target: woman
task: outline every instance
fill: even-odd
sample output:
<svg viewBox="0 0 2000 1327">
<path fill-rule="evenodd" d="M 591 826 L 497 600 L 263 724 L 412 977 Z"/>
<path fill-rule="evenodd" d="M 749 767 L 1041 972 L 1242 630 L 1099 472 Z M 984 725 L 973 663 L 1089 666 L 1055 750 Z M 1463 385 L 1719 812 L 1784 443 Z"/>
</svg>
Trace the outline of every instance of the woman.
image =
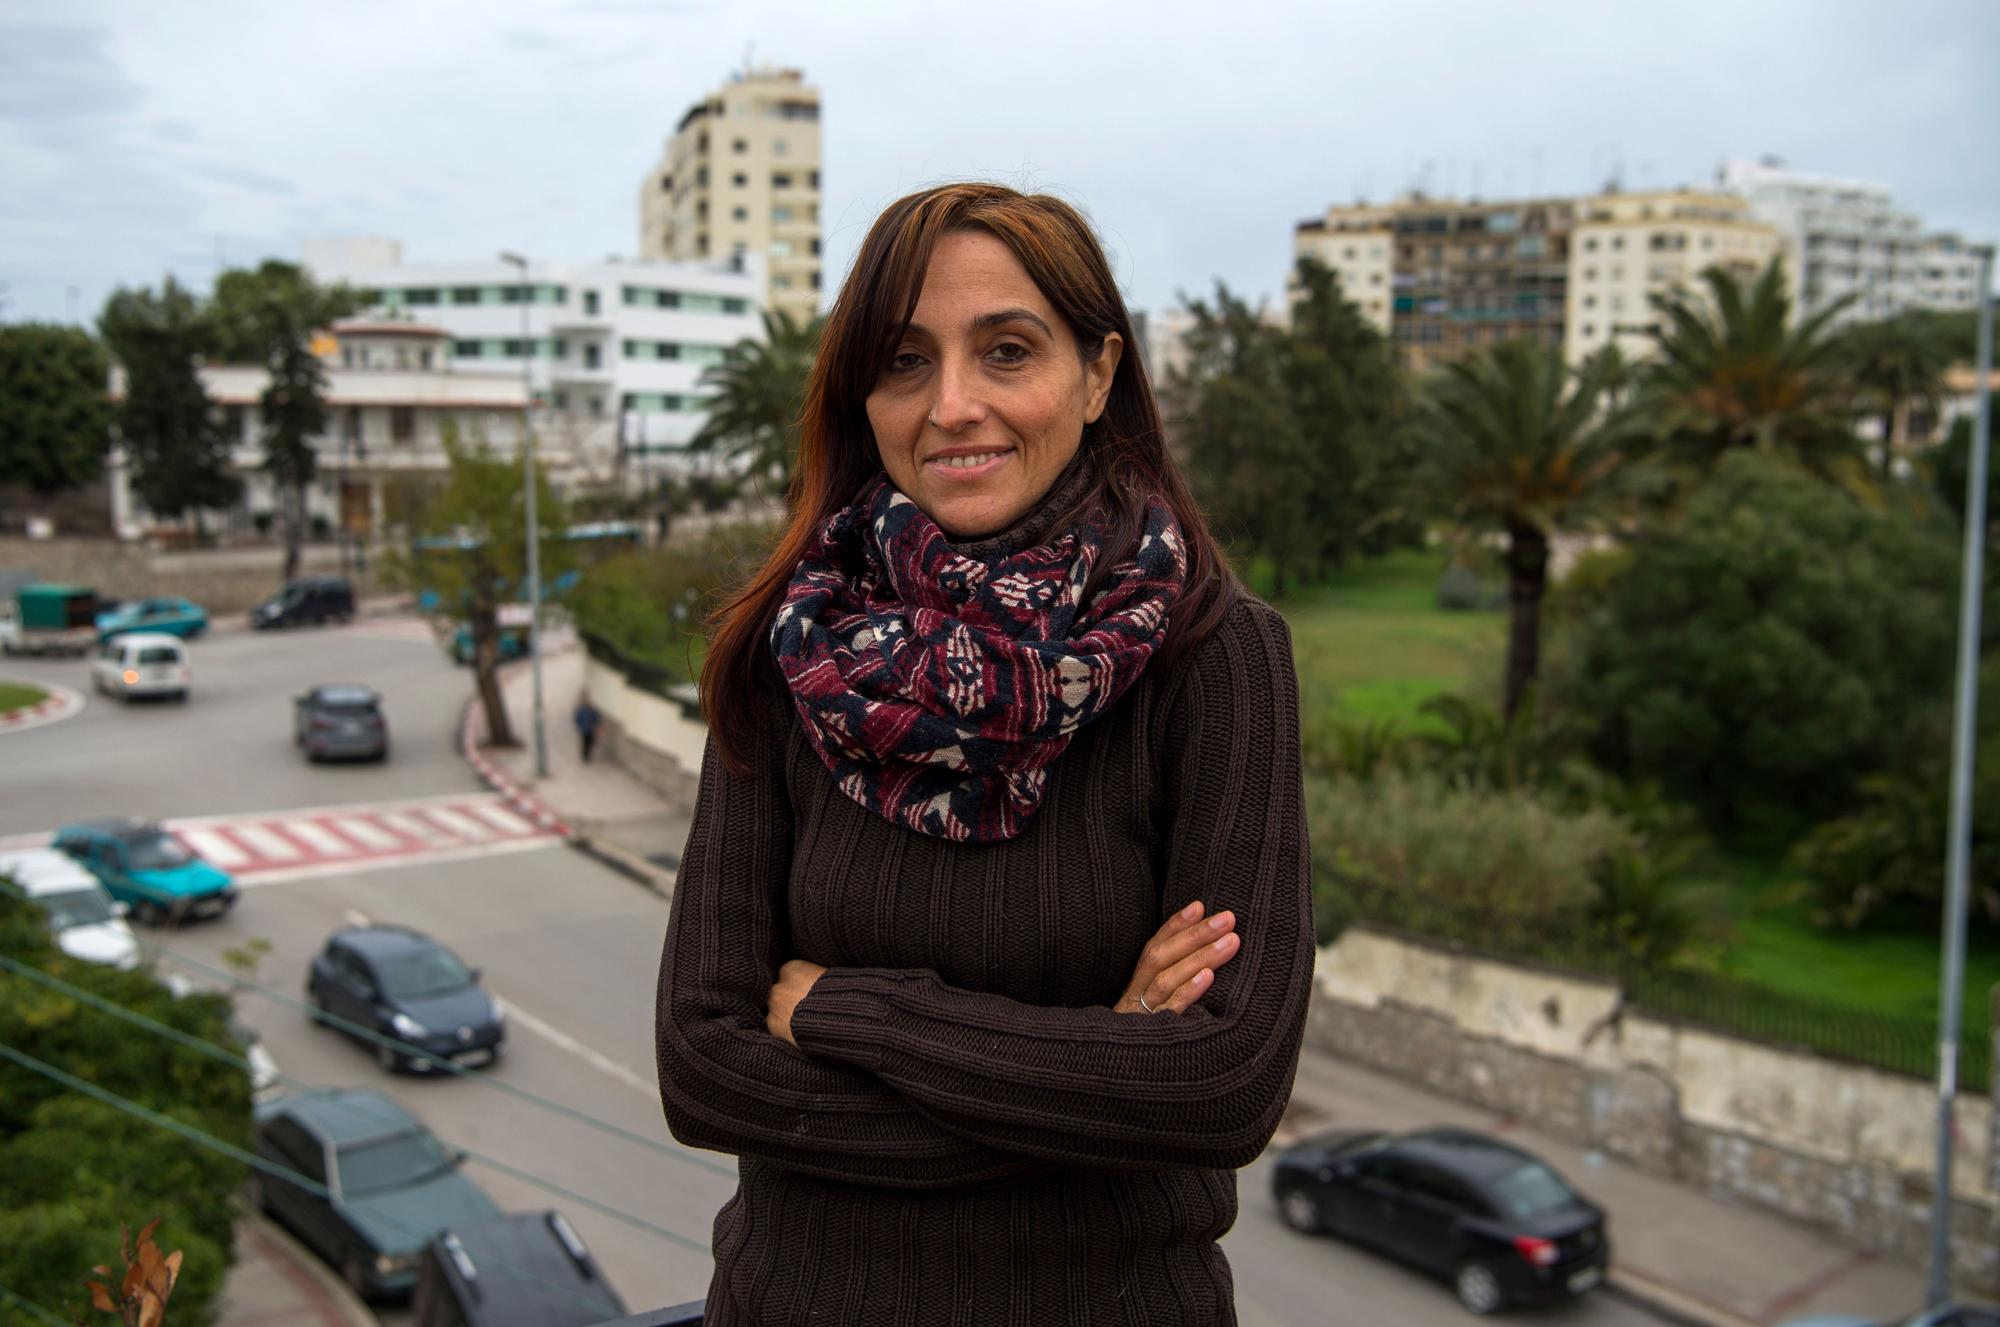
<svg viewBox="0 0 2000 1327">
<path fill-rule="evenodd" d="M 740 1190 L 716 1217 L 708 1324 L 1221 1324 L 1234 1322 L 1229 1268 L 1216 1243 L 1236 1216 L 1235 1175 L 1269 1140 L 1288 1097 L 1309 990 L 1312 943 L 1293 660 L 1283 620 L 1236 585 L 1164 445 L 1161 424 L 1108 263 L 1083 219 L 1062 201 L 986 185 L 951 185 L 902 198 L 875 222 L 828 320 L 806 400 L 792 520 L 767 565 L 719 614 L 701 681 L 711 736 L 658 978 L 657 1053 L 665 1114 L 676 1139 L 740 1156 Z"/>
</svg>

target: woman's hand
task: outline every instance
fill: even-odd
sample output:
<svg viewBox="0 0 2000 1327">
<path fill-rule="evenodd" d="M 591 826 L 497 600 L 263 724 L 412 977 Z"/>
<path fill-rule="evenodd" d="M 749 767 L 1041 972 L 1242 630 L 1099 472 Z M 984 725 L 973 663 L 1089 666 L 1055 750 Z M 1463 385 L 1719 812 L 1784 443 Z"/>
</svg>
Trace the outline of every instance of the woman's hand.
<svg viewBox="0 0 2000 1327">
<path fill-rule="evenodd" d="M 1203 922 L 1203 904 L 1197 899 L 1167 921 L 1144 947 L 1129 986 L 1114 1008 L 1114 1013 L 1185 1012 L 1210 988 L 1215 970 L 1232 959 L 1240 949 L 1240 938 L 1234 933 L 1235 915 L 1225 910 Z"/>
<path fill-rule="evenodd" d="M 794 958 L 785 962 L 779 970 L 778 979 L 771 988 L 767 1002 L 767 1028 L 774 1036 L 796 1046 L 791 1030 L 791 1017 L 796 1006 L 803 999 L 826 969 L 822 966 Z"/>
</svg>

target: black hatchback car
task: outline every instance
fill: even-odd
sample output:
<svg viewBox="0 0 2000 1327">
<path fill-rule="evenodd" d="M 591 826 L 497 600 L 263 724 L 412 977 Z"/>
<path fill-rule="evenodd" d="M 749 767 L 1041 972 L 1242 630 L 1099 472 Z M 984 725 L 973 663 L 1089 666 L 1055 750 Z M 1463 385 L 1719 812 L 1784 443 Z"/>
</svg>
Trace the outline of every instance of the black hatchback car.
<svg viewBox="0 0 2000 1327">
<path fill-rule="evenodd" d="M 288 581 L 282 590 L 250 611 L 250 625 L 256 629 L 269 629 L 352 619 L 355 612 L 351 583 L 345 577 L 307 577 Z"/>
<path fill-rule="evenodd" d="M 479 975 L 442 944 L 414 930 L 396 926 L 376 925 L 343 929 L 332 934 L 311 964 L 306 981 L 306 998 L 313 1008 L 434 1056 L 456 1061 L 476 1057 L 491 1063 L 500 1056 L 505 1038 L 505 1007 L 479 985 Z M 370 1042 L 380 1065 L 391 1073 L 406 1069 L 424 1073 L 438 1067 L 431 1061 L 380 1041 Z"/>
<path fill-rule="evenodd" d="M 1331 1131 L 1300 1141 L 1281 1154 L 1273 1170 L 1273 1197 L 1286 1224 L 1303 1233 L 1327 1232 L 1369 1246 L 1450 1280 L 1463 1307 L 1487 1315 L 1513 1304 L 1546 1303 L 1585 1291 L 1603 1282 L 1610 1255 L 1604 1212 L 1574 1190 L 1556 1171 L 1529 1153 L 1486 1135 L 1456 1129 L 1434 1129 L 1399 1135 L 1362 1131 Z"/>
<path fill-rule="evenodd" d="M 503 1215 L 479 1224 L 457 1226 L 434 1237 L 422 1254 L 412 1308 L 417 1327 L 594 1327 L 626 1316 L 627 1309 L 570 1223 L 557 1211 Z"/>
<path fill-rule="evenodd" d="M 294 698 L 294 741 L 311 761 L 346 757 L 387 761 L 389 753 L 389 733 L 379 694 L 365 685 L 318 685 Z"/>
</svg>

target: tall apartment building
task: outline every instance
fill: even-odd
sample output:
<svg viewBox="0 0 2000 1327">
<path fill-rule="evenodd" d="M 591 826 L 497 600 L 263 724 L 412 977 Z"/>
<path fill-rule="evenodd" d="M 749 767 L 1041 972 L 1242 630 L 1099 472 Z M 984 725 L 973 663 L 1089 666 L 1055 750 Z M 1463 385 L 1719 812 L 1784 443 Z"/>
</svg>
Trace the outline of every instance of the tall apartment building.
<svg viewBox="0 0 2000 1327">
<path fill-rule="evenodd" d="M 1295 227 L 1294 258 L 1312 253 L 1339 275 L 1343 291 L 1395 345 L 1411 368 L 1426 370 L 1484 345 L 1526 336 L 1559 346 L 1572 364 L 1613 341 L 1634 358 L 1648 352 L 1653 318 L 1649 296 L 1691 283 L 1701 268 L 1717 263 L 1748 274 L 1784 247 L 1777 230 L 1753 219 L 1743 201 L 1711 193 L 1675 190 L 1512 201 L 1464 202 L 1412 194 L 1385 205 L 1336 207 Z"/>
<path fill-rule="evenodd" d="M 1838 321 L 1879 319 L 1916 305 L 1924 237 L 1919 216 L 1896 205 L 1890 189 L 1883 185 L 1797 171 L 1772 158 L 1725 161 L 1717 170 L 1717 187 L 1745 198 L 1756 214 L 1784 233 L 1797 257 L 1792 290 L 1802 312 L 1816 312 L 1851 294 L 1854 298 Z"/>
<path fill-rule="evenodd" d="M 765 262 L 767 304 L 805 323 L 818 309 L 822 284 L 820 95 L 797 69 L 753 69 L 737 75 L 685 111 L 658 164 L 646 175 L 639 194 L 639 254 L 646 258 L 690 263 L 754 254 Z"/>
<path fill-rule="evenodd" d="M 738 342 L 764 335 L 758 312 L 764 289 L 762 265 L 753 257 L 740 264 L 611 260 L 588 264 L 530 262 L 524 270 L 506 262 L 404 263 L 400 244 L 386 239 L 311 241 L 302 246 L 303 261 L 317 279 L 346 282 L 368 292 L 379 316 L 412 320 L 445 330 L 458 368 L 521 376 L 525 359 L 540 433 L 547 444 L 571 447 L 582 465 L 605 476 L 626 459 L 678 456 L 705 419 L 702 373 Z"/>
<path fill-rule="evenodd" d="M 1957 234 L 1942 232 L 1927 236 L 1919 252 L 1916 301 L 1920 307 L 1939 310 L 1959 310 L 1978 307 L 1982 266 L 1991 263 L 1995 252 L 1993 244 L 1969 244 Z"/>
<path fill-rule="evenodd" d="M 1574 365 L 1612 343 L 1629 359 L 1643 358 L 1652 352 L 1657 321 L 1651 298 L 1682 287 L 1699 296 L 1701 271 L 1719 265 L 1746 282 L 1754 279 L 1775 257 L 1786 256 L 1785 239 L 1775 227 L 1754 218 L 1744 200 L 1721 194 L 1678 190 L 1600 195 L 1577 200 L 1577 223 L 1570 242 L 1571 263 L 1564 343 L 1566 359 Z"/>
</svg>

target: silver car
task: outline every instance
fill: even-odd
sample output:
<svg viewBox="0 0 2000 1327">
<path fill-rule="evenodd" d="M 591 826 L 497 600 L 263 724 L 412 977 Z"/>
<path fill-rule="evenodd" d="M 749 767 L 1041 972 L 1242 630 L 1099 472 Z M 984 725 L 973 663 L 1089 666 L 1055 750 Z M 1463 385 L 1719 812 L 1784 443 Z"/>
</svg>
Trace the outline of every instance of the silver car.
<svg viewBox="0 0 2000 1327">
<path fill-rule="evenodd" d="M 389 733 L 379 694 L 363 684 L 319 685 L 295 698 L 294 739 L 310 760 L 340 758 L 387 760 L 389 753 Z"/>
</svg>

